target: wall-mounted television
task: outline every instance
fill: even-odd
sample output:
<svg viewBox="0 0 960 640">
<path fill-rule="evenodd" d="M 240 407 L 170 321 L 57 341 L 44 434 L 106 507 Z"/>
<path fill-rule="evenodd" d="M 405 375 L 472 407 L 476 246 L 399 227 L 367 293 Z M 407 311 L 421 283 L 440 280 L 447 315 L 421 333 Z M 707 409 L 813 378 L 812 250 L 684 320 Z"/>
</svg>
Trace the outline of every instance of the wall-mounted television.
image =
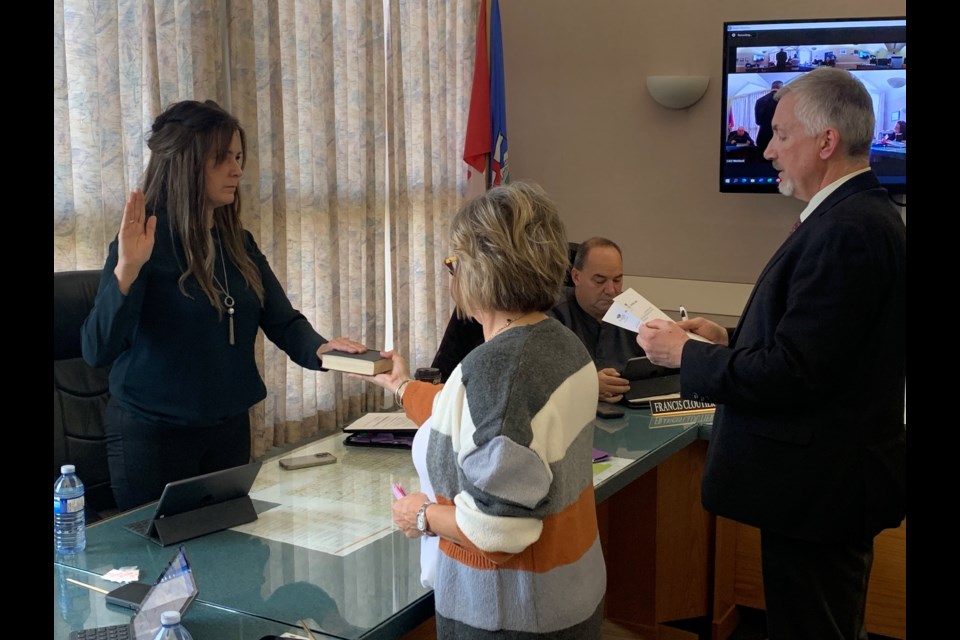
<svg viewBox="0 0 960 640">
<path fill-rule="evenodd" d="M 893 194 L 906 194 L 906 142 L 892 138 L 891 113 L 900 112 L 898 120 L 906 122 L 906 17 L 901 17 L 860 18 L 727 22 L 723 26 L 723 57 L 720 146 L 720 191 L 734 193 L 777 193 L 777 173 L 763 155 L 769 133 L 763 121 L 772 116 L 767 97 L 774 88 L 822 65 L 847 69 L 863 83 L 873 99 L 875 118 L 874 144 L 871 148 L 870 163 L 880 182 Z M 729 134 L 742 125 L 755 144 L 728 144 Z M 758 56 L 777 62 L 761 68 L 752 63 Z M 896 67 L 889 62 L 897 59 Z"/>
</svg>

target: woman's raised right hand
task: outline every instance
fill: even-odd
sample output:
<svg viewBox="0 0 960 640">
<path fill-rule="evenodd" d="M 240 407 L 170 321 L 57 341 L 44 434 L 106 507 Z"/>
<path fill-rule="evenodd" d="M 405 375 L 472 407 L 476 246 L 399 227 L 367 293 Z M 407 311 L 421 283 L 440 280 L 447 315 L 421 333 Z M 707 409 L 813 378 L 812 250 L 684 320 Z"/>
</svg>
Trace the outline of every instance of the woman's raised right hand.
<svg viewBox="0 0 960 640">
<path fill-rule="evenodd" d="M 117 278 L 120 290 L 125 296 L 129 291 L 130 287 L 135 280 L 144 264 L 148 261 L 154 248 L 157 219 L 155 215 L 146 216 L 144 195 L 138 187 L 130 195 L 125 205 L 123 217 L 118 235 L 118 262 L 114 272 Z"/>
</svg>

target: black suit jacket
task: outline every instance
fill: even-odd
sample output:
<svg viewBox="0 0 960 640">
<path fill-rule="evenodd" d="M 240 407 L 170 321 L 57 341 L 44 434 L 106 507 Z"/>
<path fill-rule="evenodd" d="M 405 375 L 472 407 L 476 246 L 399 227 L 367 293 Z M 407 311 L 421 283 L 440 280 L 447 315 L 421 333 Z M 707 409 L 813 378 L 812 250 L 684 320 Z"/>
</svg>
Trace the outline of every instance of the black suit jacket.
<svg viewBox="0 0 960 640">
<path fill-rule="evenodd" d="M 728 347 L 688 340 L 683 349 L 681 375 L 682 395 L 718 403 L 702 486 L 702 505 L 713 513 L 805 540 L 829 542 L 861 540 L 900 523 L 905 514 L 905 226 L 871 171 L 852 178 L 829 196 L 783 244 L 762 271 Z"/>
<path fill-rule="evenodd" d="M 755 120 L 758 126 L 757 141 L 757 145 L 762 153 L 766 148 L 772 138 L 772 120 L 776 109 L 775 92 L 771 91 L 756 101 L 754 108 L 755 112 Z"/>
</svg>

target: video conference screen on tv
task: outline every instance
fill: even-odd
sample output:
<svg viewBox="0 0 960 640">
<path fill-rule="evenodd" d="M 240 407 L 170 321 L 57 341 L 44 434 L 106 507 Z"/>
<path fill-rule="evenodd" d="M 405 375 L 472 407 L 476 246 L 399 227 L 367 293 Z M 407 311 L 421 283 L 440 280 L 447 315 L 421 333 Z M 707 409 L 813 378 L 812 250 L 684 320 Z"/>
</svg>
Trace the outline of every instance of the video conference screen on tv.
<svg viewBox="0 0 960 640">
<path fill-rule="evenodd" d="M 906 69 L 906 17 L 882 18 L 828 19 L 734 22 L 724 22 L 723 86 L 721 111 L 720 162 L 720 191 L 736 193 L 777 193 L 777 173 L 762 155 L 770 137 L 769 123 L 775 103 L 770 100 L 771 92 L 802 74 L 822 66 L 831 66 L 848 70 L 864 84 L 873 99 L 875 118 L 874 140 L 871 147 L 870 164 L 881 183 L 893 194 L 906 194 Z"/>
</svg>

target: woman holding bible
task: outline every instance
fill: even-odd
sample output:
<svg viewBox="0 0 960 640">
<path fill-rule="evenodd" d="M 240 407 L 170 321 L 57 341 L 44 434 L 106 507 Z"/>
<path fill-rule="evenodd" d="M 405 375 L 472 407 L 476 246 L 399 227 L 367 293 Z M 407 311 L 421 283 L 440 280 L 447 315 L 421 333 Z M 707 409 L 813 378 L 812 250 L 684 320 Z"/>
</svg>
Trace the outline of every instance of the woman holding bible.
<svg viewBox="0 0 960 640">
<path fill-rule="evenodd" d="M 142 188 L 129 194 L 118 235 L 110 245 L 93 309 L 83 325 L 83 357 L 91 366 L 113 365 L 110 374 L 110 400 L 104 416 L 111 484 L 118 507 L 125 510 L 159 498 L 165 483 L 250 462 L 249 409 L 267 395 L 256 365 L 254 347 L 258 329 L 302 367 L 320 370 L 319 356 L 332 348 L 355 353 L 365 351 L 363 344 L 342 337 L 327 342 L 292 305 L 253 238 L 241 225 L 239 189 L 246 153 L 245 134 L 237 119 L 213 103 L 188 100 L 172 104 L 154 121 L 148 143 L 151 153 Z"/>
<path fill-rule="evenodd" d="M 451 274 L 451 292 L 460 313 L 473 317 L 482 325 L 485 340 L 457 365 L 444 386 L 411 380 L 404 359 L 390 351 L 383 354 L 394 359 L 391 372 L 365 378 L 393 392 L 409 417 L 421 426 L 414 440 L 413 455 L 423 490 L 398 499 L 393 508 L 394 521 L 407 537 L 422 537 L 422 582 L 434 588 L 438 638 L 536 637 L 565 638 L 599 638 L 606 577 L 597 526 L 592 475 L 592 438 L 598 386 L 595 366 L 579 338 L 546 313 L 559 297 L 568 264 L 566 235 L 555 206 L 537 186 L 515 183 L 495 188 L 463 206 L 452 223 L 452 255 L 445 262 Z"/>
</svg>

